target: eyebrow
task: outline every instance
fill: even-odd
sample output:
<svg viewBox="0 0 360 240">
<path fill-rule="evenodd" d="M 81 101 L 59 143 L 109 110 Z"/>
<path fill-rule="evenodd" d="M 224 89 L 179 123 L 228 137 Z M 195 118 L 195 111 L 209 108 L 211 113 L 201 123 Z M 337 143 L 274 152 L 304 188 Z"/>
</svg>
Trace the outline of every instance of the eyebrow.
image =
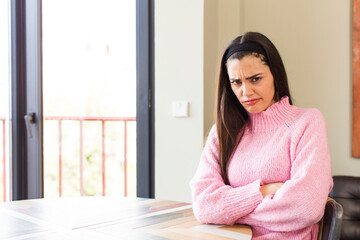
<svg viewBox="0 0 360 240">
<path fill-rule="evenodd" d="M 258 76 L 264 74 L 262 73 L 258 73 L 256 74 L 255 74 L 246 78 L 246 80 L 249 80 L 257 77 Z M 241 79 L 230 78 L 230 80 L 239 80 Z"/>
</svg>

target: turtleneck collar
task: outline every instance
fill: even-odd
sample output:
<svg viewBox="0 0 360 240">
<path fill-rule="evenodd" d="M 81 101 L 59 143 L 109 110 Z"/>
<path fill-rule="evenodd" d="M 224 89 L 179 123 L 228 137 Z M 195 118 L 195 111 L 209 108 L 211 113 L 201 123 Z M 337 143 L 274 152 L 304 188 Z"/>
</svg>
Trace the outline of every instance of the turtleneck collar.
<svg viewBox="0 0 360 240">
<path fill-rule="evenodd" d="M 280 101 L 276 102 L 264 111 L 255 114 L 249 113 L 250 123 L 251 123 L 250 128 L 252 132 L 259 132 L 268 131 L 278 127 L 285 124 L 288 125 L 292 122 L 295 116 L 296 112 L 296 107 L 289 104 L 289 98 L 285 95 Z"/>
</svg>

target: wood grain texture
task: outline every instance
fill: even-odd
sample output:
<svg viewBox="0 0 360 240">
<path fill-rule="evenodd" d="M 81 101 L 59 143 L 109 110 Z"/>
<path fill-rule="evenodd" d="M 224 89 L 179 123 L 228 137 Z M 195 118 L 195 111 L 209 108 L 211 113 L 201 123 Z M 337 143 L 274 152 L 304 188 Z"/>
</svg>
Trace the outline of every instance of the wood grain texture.
<svg viewBox="0 0 360 240">
<path fill-rule="evenodd" d="M 194 216 L 191 204 L 182 202 L 153 199 L 102 197 L 80 197 L 78 198 L 40 199 L 16 201 L 3 203 L 0 207 L 0 239 L 26 239 L 30 240 L 49 239 L 86 239 L 127 240 L 131 239 L 166 240 L 250 240 L 252 236 L 251 226 L 243 225 L 237 225 L 229 226 L 200 224 Z"/>
<path fill-rule="evenodd" d="M 360 157 L 360 0 L 354 0 L 353 3 L 353 90 L 352 95 L 353 93 L 352 99 L 353 97 L 352 106 L 352 157 Z"/>
</svg>

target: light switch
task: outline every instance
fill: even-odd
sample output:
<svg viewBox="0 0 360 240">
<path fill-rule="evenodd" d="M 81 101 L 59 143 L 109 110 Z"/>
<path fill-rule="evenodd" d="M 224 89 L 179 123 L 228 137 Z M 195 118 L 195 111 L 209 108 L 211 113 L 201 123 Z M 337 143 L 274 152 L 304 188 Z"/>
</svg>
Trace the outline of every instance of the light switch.
<svg viewBox="0 0 360 240">
<path fill-rule="evenodd" d="M 189 115 L 189 102 L 187 101 L 173 101 L 172 104 L 172 116 L 175 117 L 188 117 Z"/>
</svg>

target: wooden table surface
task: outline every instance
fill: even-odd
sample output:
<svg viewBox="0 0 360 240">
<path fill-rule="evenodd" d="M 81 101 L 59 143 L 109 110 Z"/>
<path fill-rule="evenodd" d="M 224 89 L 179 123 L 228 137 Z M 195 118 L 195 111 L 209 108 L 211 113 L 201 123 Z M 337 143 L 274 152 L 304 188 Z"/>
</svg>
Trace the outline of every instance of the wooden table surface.
<svg viewBox="0 0 360 240">
<path fill-rule="evenodd" d="M 0 203 L 0 239 L 80 239 L 131 239 L 140 240 L 144 239 L 169 240 L 202 239 L 206 240 L 235 239 L 242 240 L 251 239 L 251 230 L 248 226 L 240 225 L 229 226 L 200 224 L 194 217 L 191 205 L 187 203 L 153 199 L 131 198 L 93 197 L 80 197 L 78 198 L 40 199 Z"/>
</svg>

